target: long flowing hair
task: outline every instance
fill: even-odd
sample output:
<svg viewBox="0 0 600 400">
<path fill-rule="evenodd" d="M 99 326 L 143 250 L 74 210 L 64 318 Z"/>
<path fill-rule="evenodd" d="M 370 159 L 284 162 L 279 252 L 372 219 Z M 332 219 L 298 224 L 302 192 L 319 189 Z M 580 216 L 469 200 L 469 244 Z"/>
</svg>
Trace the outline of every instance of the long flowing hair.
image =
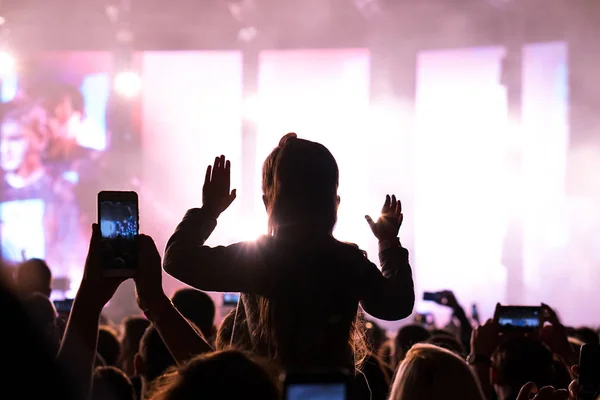
<svg viewBox="0 0 600 400">
<path fill-rule="evenodd" d="M 484 400 L 483 393 L 477 380 L 464 360 L 448 350 L 429 344 L 415 344 L 407 353 L 405 358 L 399 366 L 391 388 L 390 400 L 432 400 L 443 399 Z"/>
<path fill-rule="evenodd" d="M 304 230 L 330 236 L 337 221 L 339 170 L 335 159 L 326 147 L 321 144 L 297 138 L 296 134 L 291 133 L 284 136 L 277 147 L 272 151 L 263 164 L 262 188 L 267 209 L 269 235 L 276 235 L 283 230 L 291 231 Z M 268 298 L 259 297 L 256 299 L 259 325 L 255 330 L 261 352 L 272 359 L 279 360 L 278 326 L 275 308 Z M 355 367 L 360 369 L 367 355 L 364 321 L 359 311 L 349 331 L 349 346 L 353 354 Z"/>
</svg>

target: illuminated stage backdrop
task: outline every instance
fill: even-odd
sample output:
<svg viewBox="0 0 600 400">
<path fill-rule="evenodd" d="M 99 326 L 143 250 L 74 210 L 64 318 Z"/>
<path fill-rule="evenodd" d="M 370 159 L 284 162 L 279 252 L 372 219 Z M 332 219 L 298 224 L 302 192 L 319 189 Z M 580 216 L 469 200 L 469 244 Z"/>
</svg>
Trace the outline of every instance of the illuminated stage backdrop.
<svg viewBox="0 0 600 400">
<path fill-rule="evenodd" d="M 569 217 L 566 212 L 567 202 L 564 181 L 568 143 L 567 49 L 565 43 L 542 43 L 525 46 L 523 60 L 523 121 L 520 127 L 508 120 L 506 90 L 500 83 L 503 47 L 443 50 L 423 52 L 419 55 L 418 76 L 415 188 L 415 272 L 419 291 L 454 289 L 464 307 L 477 302 L 484 317 L 491 317 L 496 301 L 505 302 L 506 268 L 503 262 L 503 244 L 509 218 L 514 211 L 520 209 L 524 216 L 524 297 L 529 304 L 538 304 L 542 301 L 556 305 L 568 322 L 587 323 L 585 314 L 576 310 L 575 303 L 580 303 L 582 298 L 565 295 L 572 288 L 586 286 L 584 277 L 571 276 L 569 263 L 557 262 L 552 253 L 568 254 L 565 224 Z M 449 315 L 440 308 L 419 300 L 417 309 L 421 311 L 435 311 L 438 317 Z M 515 157 L 520 151 L 523 167 L 515 167 Z"/>
<path fill-rule="evenodd" d="M 256 175 L 260 177 L 263 161 L 285 133 L 296 132 L 300 138 L 317 141 L 327 146 L 337 160 L 340 170 L 340 181 L 339 192 L 341 199 L 338 222 L 335 233 L 340 240 L 353 241 L 369 251 L 375 241 L 364 219 L 364 215 L 380 208 L 384 194 L 369 192 L 369 152 L 375 151 L 369 147 L 369 135 L 365 134 L 364 123 L 369 111 L 370 59 L 368 49 L 323 49 L 316 50 L 265 51 L 260 54 L 259 85 L 258 95 L 250 109 L 250 116 L 255 118 L 258 125 L 257 157 Z M 255 216 L 258 223 L 266 232 L 266 216 L 262 202 L 257 202 Z M 260 179 L 257 179 L 256 196 L 261 196 Z"/>
<path fill-rule="evenodd" d="M 104 185 L 101 161 L 110 150 L 111 129 L 107 125 L 107 105 L 109 101 L 111 54 L 105 52 L 39 53 L 20 61 L 20 73 L 2 80 L 3 119 L 1 128 L 2 188 L 0 192 L 0 205 L 2 252 L 4 260 L 15 264 L 26 258 L 43 258 L 47 260 L 55 277 L 70 277 L 78 286 L 89 241 L 90 223 L 95 220 L 95 190 Z"/>
</svg>

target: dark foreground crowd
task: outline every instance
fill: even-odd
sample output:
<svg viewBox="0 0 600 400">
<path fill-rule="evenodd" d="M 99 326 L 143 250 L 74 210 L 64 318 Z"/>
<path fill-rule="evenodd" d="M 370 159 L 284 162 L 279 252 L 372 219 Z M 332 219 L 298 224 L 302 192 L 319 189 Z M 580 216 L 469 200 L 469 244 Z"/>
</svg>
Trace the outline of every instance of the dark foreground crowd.
<svg viewBox="0 0 600 400">
<path fill-rule="evenodd" d="M 478 325 L 468 318 L 452 292 L 441 292 L 435 301 L 454 310 L 452 324 L 442 329 L 415 323 L 403 326 L 391 339 L 367 315 L 384 320 L 401 320 L 412 315 L 415 295 L 408 253 L 398 238 L 403 218 L 401 203 L 395 196 L 386 196 L 380 217 L 365 217 L 379 245 L 380 271 L 355 244 L 339 242 L 331 235 L 337 220 L 339 171 L 334 157 L 323 145 L 288 134 L 264 161 L 262 181 L 263 199 L 269 222 L 267 235 L 255 241 L 216 247 L 203 245 L 217 225 L 217 219 L 236 198 L 236 190 L 230 190 L 230 163 L 222 155 L 206 170 L 202 207 L 188 211 L 167 244 L 163 260 L 151 237 L 139 235 L 138 268 L 134 279 L 141 316 L 131 316 L 117 326 L 103 319 L 102 311 L 124 279 L 106 277 L 102 253 L 102 240 L 98 225 L 93 225 L 84 276 L 71 308 L 57 311 L 50 300 L 51 272 L 43 260 L 30 260 L 3 274 L 0 303 L 3 310 L 1 399 L 66 399 L 123 400 L 144 399 L 167 400 L 200 399 L 374 399 L 414 400 L 452 399 L 483 400 L 567 399 L 579 396 L 578 363 L 581 345 L 599 345 L 599 333 L 589 328 L 565 328 L 550 306 L 543 305 L 539 330 L 505 332 L 494 319 Z M 204 291 L 241 292 L 241 300 L 218 328 L 214 325 L 215 305 Z M 163 270 L 191 287 L 168 298 L 162 288 Z M 344 387 L 344 394 L 307 389 L 331 385 L 333 377 Z M 307 390 L 290 390 L 293 385 Z"/>
</svg>

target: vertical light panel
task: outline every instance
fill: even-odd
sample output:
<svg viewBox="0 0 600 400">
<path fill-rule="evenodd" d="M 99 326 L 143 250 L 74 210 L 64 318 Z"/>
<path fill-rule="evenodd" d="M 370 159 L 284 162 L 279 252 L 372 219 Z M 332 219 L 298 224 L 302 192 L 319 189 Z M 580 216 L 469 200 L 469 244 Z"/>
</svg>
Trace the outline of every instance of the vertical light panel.
<svg viewBox="0 0 600 400">
<path fill-rule="evenodd" d="M 369 181 L 368 170 L 369 151 L 377 151 L 369 146 L 370 135 L 363 130 L 365 117 L 369 110 L 369 52 L 365 49 L 266 51 L 260 54 L 259 92 L 249 111 L 258 123 L 257 172 L 260 177 L 263 162 L 272 149 L 276 147 L 281 137 L 288 132 L 295 132 L 302 138 L 319 142 L 328 147 L 336 159 L 340 169 L 340 185 L 339 192 L 341 199 L 336 237 L 341 240 L 351 241 L 358 244 L 363 248 L 369 248 L 369 242 L 373 240 L 364 219 L 364 215 L 372 211 L 368 190 Z M 266 213 L 260 205 L 255 212 L 255 220 L 266 232 Z M 258 184 L 257 197 L 262 193 Z"/>
<path fill-rule="evenodd" d="M 567 210 L 565 182 L 569 137 L 568 130 L 568 57 L 567 44 L 563 42 L 530 44 L 524 47 L 523 58 L 523 125 L 526 153 L 524 169 L 526 183 L 525 226 L 525 276 L 528 302 L 535 304 L 544 301 L 560 311 L 565 323 L 591 323 L 581 305 L 586 293 L 592 295 L 591 300 L 595 297 L 595 290 L 588 284 L 593 281 L 591 271 L 597 267 L 581 256 L 581 252 L 572 250 L 569 240 L 571 235 Z M 576 264 L 577 274 L 572 273 Z"/>
<path fill-rule="evenodd" d="M 418 58 L 415 146 L 415 272 L 419 299 L 423 291 L 454 290 L 459 300 L 465 306 L 477 301 L 483 316 L 491 316 L 496 302 L 504 300 L 506 273 L 501 261 L 502 242 L 506 226 L 506 154 L 507 118 L 506 93 L 499 80 L 503 49 L 498 47 L 423 52 Z M 420 301 L 416 310 L 439 309 Z"/>
<path fill-rule="evenodd" d="M 143 157 L 142 200 L 140 225 L 142 230 L 154 235 L 162 247 L 187 209 L 202 206 L 202 188 L 206 167 L 214 161 L 214 157 L 224 153 L 232 162 L 232 188 L 239 187 L 241 172 L 241 109 L 242 73 L 241 52 L 144 52 L 142 58 L 143 97 L 142 102 Z M 235 241 L 238 204 L 234 203 L 219 220 L 219 226 L 209 241 L 214 244 L 227 244 Z"/>
</svg>

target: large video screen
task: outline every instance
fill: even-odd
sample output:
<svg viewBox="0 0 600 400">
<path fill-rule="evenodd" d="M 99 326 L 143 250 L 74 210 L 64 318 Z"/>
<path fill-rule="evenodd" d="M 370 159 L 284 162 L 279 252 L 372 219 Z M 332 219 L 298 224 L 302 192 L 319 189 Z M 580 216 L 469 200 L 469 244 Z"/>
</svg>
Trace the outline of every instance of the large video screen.
<svg viewBox="0 0 600 400">
<path fill-rule="evenodd" d="M 20 61 L 18 71 L 2 80 L 2 103 L 0 129 L 0 161 L 2 178 L 0 196 L 0 230 L 3 261 L 12 265 L 29 258 L 41 258 L 47 260 L 55 277 L 70 276 L 74 270 L 80 277 L 88 245 L 90 225 L 95 219 L 94 195 L 102 184 L 102 160 L 110 148 L 110 131 L 107 127 L 107 107 L 111 91 L 110 69 L 112 62 L 111 54 L 106 52 L 83 52 L 41 53 Z"/>
</svg>

